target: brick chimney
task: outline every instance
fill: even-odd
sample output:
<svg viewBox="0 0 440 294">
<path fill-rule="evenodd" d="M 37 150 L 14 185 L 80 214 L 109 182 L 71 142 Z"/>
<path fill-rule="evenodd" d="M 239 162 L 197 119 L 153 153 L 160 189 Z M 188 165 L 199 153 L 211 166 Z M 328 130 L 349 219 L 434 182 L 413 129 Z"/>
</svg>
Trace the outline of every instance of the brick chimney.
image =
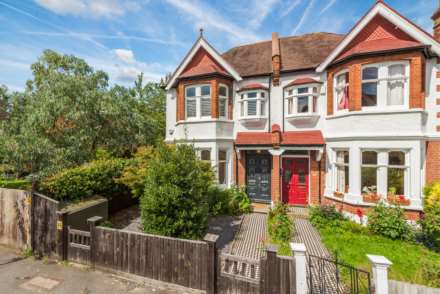
<svg viewBox="0 0 440 294">
<path fill-rule="evenodd" d="M 273 85 L 275 86 L 279 86 L 280 76 L 281 64 L 280 43 L 278 35 L 278 33 L 274 32 L 272 34 L 272 75 Z"/>
<path fill-rule="evenodd" d="M 440 41 L 440 0 L 439 2 L 439 6 L 432 16 L 431 18 L 434 22 L 434 37 L 439 43 Z"/>
</svg>

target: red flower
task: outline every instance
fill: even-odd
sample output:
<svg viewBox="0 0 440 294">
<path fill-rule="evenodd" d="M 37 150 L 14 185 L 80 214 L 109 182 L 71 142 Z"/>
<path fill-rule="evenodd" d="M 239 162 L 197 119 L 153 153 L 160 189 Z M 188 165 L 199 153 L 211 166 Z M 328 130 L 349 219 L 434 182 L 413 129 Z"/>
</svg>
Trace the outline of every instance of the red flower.
<svg viewBox="0 0 440 294">
<path fill-rule="evenodd" d="M 356 213 L 358 217 L 362 219 L 363 217 L 363 211 L 361 209 L 357 209 Z"/>
<path fill-rule="evenodd" d="M 406 198 L 402 195 L 399 195 L 399 200 L 404 201 L 405 199 Z"/>
</svg>

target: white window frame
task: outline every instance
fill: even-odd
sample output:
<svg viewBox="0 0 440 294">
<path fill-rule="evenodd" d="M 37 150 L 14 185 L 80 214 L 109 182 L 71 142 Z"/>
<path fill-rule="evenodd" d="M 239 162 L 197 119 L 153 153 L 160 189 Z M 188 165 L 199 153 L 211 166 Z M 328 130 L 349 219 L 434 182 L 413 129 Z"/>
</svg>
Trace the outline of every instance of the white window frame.
<svg viewBox="0 0 440 294">
<path fill-rule="evenodd" d="M 228 149 L 224 149 L 220 148 L 217 152 L 217 167 L 216 165 L 217 173 L 217 177 L 219 185 L 223 186 L 227 186 L 228 184 L 228 172 L 229 158 L 229 154 Z M 224 183 L 220 183 L 220 173 L 219 175 L 220 170 L 219 167 L 222 162 L 226 165 L 225 166 Z M 225 154 L 225 158 L 224 160 L 220 160 L 220 152 L 224 152 Z"/>
<path fill-rule="evenodd" d="M 334 183 L 333 188 L 334 186 L 334 191 L 340 192 L 345 194 L 349 192 L 351 188 L 350 169 L 351 169 L 350 164 L 351 159 L 350 156 L 350 149 L 338 148 L 337 149 L 333 149 L 334 154 L 333 167 L 333 171 L 334 177 L 333 181 Z M 347 191 L 339 191 L 338 182 L 339 181 L 338 176 L 338 168 L 340 168 L 341 167 L 343 168 L 348 167 L 348 184 L 349 190 Z M 348 152 L 348 155 L 349 159 L 348 163 L 342 162 L 338 162 L 338 155 L 337 157 L 338 152 Z"/>
<path fill-rule="evenodd" d="M 209 151 L 210 155 L 210 157 L 209 162 L 212 163 L 212 149 L 210 148 L 199 148 L 197 149 L 196 150 L 196 154 L 199 160 L 202 160 L 202 156 L 201 156 L 203 151 Z"/>
<path fill-rule="evenodd" d="M 388 168 L 397 168 L 405 170 L 404 177 L 404 195 L 407 199 L 411 197 L 410 192 L 411 186 L 410 180 L 411 170 L 411 166 L 409 165 L 410 159 L 410 150 L 404 149 L 387 149 L 362 148 L 360 151 L 360 168 L 359 173 L 360 193 L 363 194 L 362 187 L 362 167 L 375 167 L 377 170 L 377 175 L 376 190 L 378 194 L 385 198 L 387 197 L 388 193 Z M 403 152 L 405 156 L 405 166 L 397 165 L 389 165 L 389 152 Z M 366 164 L 362 164 L 362 151 L 373 151 L 377 153 L 377 165 Z"/>
<path fill-rule="evenodd" d="M 195 85 L 190 85 L 186 86 L 184 90 L 185 92 L 185 116 L 186 120 L 197 120 L 210 118 L 212 117 L 212 113 L 210 111 L 210 115 L 202 116 L 201 105 L 201 100 L 205 98 L 209 98 L 212 104 L 212 89 L 211 84 L 197 84 Z M 189 100 L 195 100 L 196 102 L 196 116 L 194 117 L 188 117 L 187 108 L 187 101 Z M 206 95 L 202 96 L 201 94 L 201 90 L 203 86 L 209 86 L 210 90 L 210 96 Z M 187 89 L 189 89 L 190 88 L 195 88 L 195 96 L 193 97 L 187 97 Z"/>
<path fill-rule="evenodd" d="M 362 106 L 362 110 L 394 110 L 409 109 L 409 97 L 410 87 L 409 83 L 410 79 L 410 66 L 409 61 L 401 60 L 403 61 L 397 61 L 367 64 L 361 67 L 361 84 L 366 82 L 370 82 L 377 81 L 377 106 Z M 401 80 L 401 79 L 405 80 L 404 85 L 404 90 L 403 105 L 388 105 L 388 82 L 394 80 Z M 405 75 L 401 77 L 393 78 L 389 77 L 389 67 L 393 65 L 403 65 L 405 70 Z M 370 67 L 374 67 L 378 68 L 378 78 L 374 80 L 363 80 L 362 74 L 364 69 Z M 361 87 L 361 100 L 362 98 L 362 85 Z"/>
<path fill-rule="evenodd" d="M 338 79 L 337 79 L 339 76 L 349 74 L 349 73 L 348 69 L 343 69 L 335 74 L 333 81 L 333 107 L 334 113 L 342 113 L 347 112 L 350 110 L 348 108 L 344 109 L 338 109 L 338 92 L 340 91 L 344 91 L 345 87 L 350 87 L 350 81 L 347 82 L 347 79 L 343 85 L 338 85 Z"/>
<path fill-rule="evenodd" d="M 308 84 L 288 87 L 284 89 L 285 97 L 285 117 L 288 117 L 304 115 L 309 115 L 319 113 L 319 95 L 320 89 L 319 84 L 314 83 L 312 84 Z M 298 112 L 298 99 L 304 97 L 308 97 L 308 112 Z M 305 93 L 299 93 L 298 89 L 302 89 L 307 87 L 308 91 Z M 316 88 L 316 92 L 312 91 Z M 290 105 L 292 105 L 292 110 L 290 106 Z"/>
<path fill-rule="evenodd" d="M 259 90 L 250 90 L 248 91 L 244 91 L 239 93 L 240 97 L 239 98 L 239 102 L 240 106 L 239 109 L 240 113 L 239 117 L 242 119 L 249 118 L 265 118 L 267 115 L 267 97 L 268 93 L 267 91 Z M 248 112 L 248 101 L 256 101 L 256 114 L 254 115 L 249 115 Z M 247 98 L 249 93 L 254 93 L 258 94 L 256 98 Z M 264 97 L 262 97 L 262 93 L 264 93 Z M 263 112 L 264 114 L 261 113 Z"/>
<path fill-rule="evenodd" d="M 229 88 L 228 86 L 224 84 L 220 84 L 219 87 L 218 100 L 219 98 L 218 104 L 219 114 L 219 118 L 227 119 L 228 117 L 229 92 Z M 221 110 L 221 101 L 225 101 L 224 106 L 224 114 L 226 114 L 222 116 L 221 113 L 220 108 Z M 222 87 L 226 89 L 226 96 L 224 96 L 220 95 L 220 88 L 222 88 Z"/>
</svg>

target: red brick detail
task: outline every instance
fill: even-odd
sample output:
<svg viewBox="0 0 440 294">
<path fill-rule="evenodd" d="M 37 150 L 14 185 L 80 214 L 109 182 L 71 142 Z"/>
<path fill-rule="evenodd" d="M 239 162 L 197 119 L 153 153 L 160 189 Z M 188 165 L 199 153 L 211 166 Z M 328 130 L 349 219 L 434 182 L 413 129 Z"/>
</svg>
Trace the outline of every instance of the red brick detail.
<svg viewBox="0 0 440 294">
<path fill-rule="evenodd" d="M 354 54 L 374 52 L 387 50 L 413 47 L 422 45 L 400 29 L 380 15 L 376 15 L 370 22 L 351 42 L 337 58 L 338 61 Z"/>
<path fill-rule="evenodd" d="M 436 126 L 436 131 L 439 132 L 440 132 L 440 125 Z"/>
<path fill-rule="evenodd" d="M 323 204 L 328 205 L 333 205 L 337 208 L 336 209 L 342 212 L 347 212 L 354 215 L 358 215 L 359 212 L 363 212 L 361 213 L 366 216 L 367 215 L 371 212 L 372 208 L 373 207 L 360 205 L 355 205 L 332 199 L 330 199 L 326 197 L 324 197 L 323 202 Z M 418 211 L 410 210 L 405 210 L 404 214 L 406 219 L 409 220 L 416 221 L 420 219 L 422 212 Z"/>
<path fill-rule="evenodd" d="M 437 113 L 437 118 L 440 118 L 440 112 Z"/>
<path fill-rule="evenodd" d="M 280 187 L 281 183 L 280 178 L 280 156 L 276 155 L 272 157 L 272 161 L 271 182 L 271 192 L 272 202 L 275 203 L 281 201 L 281 196 Z"/>
<path fill-rule="evenodd" d="M 439 92 L 440 92 L 440 85 L 437 85 L 436 87 L 436 91 Z"/>
<path fill-rule="evenodd" d="M 440 98 L 436 99 L 436 104 L 439 105 L 440 105 Z"/>
<path fill-rule="evenodd" d="M 184 84 L 180 83 L 179 84 L 177 88 L 176 110 L 176 120 L 179 121 L 184 120 L 185 118 L 185 88 Z"/>
<path fill-rule="evenodd" d="M 428 184 L 440 180 L 440 141 L 429 141 L 431 142 L 427 142 L 426 151 L 426 183 Z M 439 126 L 438 126 L 436 131 L 440 131 Z"/>
<path fill-rule="evenodd" d="M 217 79 L 213 79 L 212 81 L 211 79 L 211 117 L 214 118 L 219 118 L 219 111 L 218 107 L 219 99 L 219 83 Z"/>
<path fill-rule="evenodd" d="M 437 78 L 440 79 L 440 71 L 438 71 L 436 75 Z"/>
<path fill-rule="evenodd" d="M 237 170 L 238 168 L 237 175 L 237 183 L 239 186 L 243 186 L 246 185 L 246 173 L 245 169 L 246 163 L 246 155 L 245 151 L 240 151 L 240 158 L 237 162 Z"/>
<path fill-rule="evenodd" d="M 319 204 L 320 200 L 320 195 L 321 197 L 324 190 L 324 184 L 325 176 L 323 164 L 324 158 L 321 159 L 321 162 L 316 161 L 316 152 L 312 152 L 311 154 L 310 161 L 310 203 L 308 204 L 315 205 Z M 320 170 L 320 163 L 321 165 L 321 173 Z M 321 191 L 319 188 L 321 185 Z"/>
<path fill-rule="evenodd" d="M 281 62 L 280 43 L 279 38 L 277 33 L 272 33 L 272 81 L 274 86 L 279 86 L 280 80 Z"/>
<path fill-rule="evenodd" d="M 351 111 L 361 110 L 361 99 L 362 95 L 361 90 L 361 71 L 363 65 L 388 61 L 395 61 L 406 60 L 410 62 L 410 108 L 425 108 L 425 91 L 424 86 L 425 82 L 424 71 L 425 58 L 421 52 L 415 51 L 416 52 L 391 54 L 384 56 L 367 57 L 357 58 L 348 62 L 335 66 L 329 69 L 328 78 L 328 89 L 327 112 L 332 115 L 333 111 L 333 76 L 344 69 L 349 69 L 349 81 L 350 85 L 349 98 L 349 106 Z"/>
<path fill-rule="evenodd" d="M 178 78 L 186 78 L 217 73 L 223 75 L 229 76 L 228 72 L 203 48 L 200 48 L 193 57 L 189 64 L 186 67 L 182 73 Z"/>
<path fill-rule="evenodd" d="M 292 131 L 290 132 L 280 132 L 280 145 L 324 145 L 325 143 L 323 136 L 321 131 Z M 278 137 L 274 137 L 272 133 L 264 132 L 238 132 L 235 143 L 238 145 L 271 145 L 275 142 L 278 142 Z M 279 131 L 274 131 L 277 133 Z"/>
</svg>

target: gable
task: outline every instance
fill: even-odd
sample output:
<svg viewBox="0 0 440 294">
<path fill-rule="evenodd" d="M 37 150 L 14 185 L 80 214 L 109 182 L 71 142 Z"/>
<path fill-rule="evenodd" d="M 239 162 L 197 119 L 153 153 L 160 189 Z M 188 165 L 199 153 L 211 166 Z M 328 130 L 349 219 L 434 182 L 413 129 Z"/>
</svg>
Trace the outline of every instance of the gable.
<svg viewBox="0 0 440 294">
<path fill-rule="evenodd" d="M 407 48 L 422 46 L 422 44 L 413 38 L 379 14 L 372 19 L 344 49 L 338 56 L 335 61 L 341 60 L 353 55 L 365 53 Z"/>
<path fill-rule="evenodd" d="M 218 74 L 230 76 L 224 68 L 208 53 L 205 49 L 201 47 L 198 50 L 178 78 L 185 78 L 205 75 L 217 73 Z"/>
</svg>

